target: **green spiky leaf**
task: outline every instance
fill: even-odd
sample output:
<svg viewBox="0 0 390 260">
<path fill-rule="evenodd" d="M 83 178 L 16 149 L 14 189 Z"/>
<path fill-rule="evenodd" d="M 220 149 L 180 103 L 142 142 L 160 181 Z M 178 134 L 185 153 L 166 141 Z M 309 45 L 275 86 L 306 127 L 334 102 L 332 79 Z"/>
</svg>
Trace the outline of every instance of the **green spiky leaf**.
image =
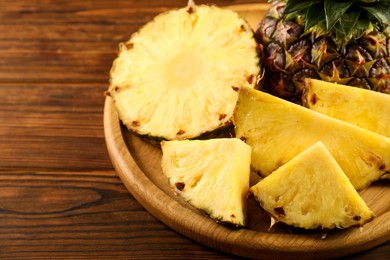
<svg viewBox="0 0 390 260">
<path fill-rule="evenodd" d="M 390 5 L 385 3 L 379 3 L 374 7 L 365 6 L 361 7 L 363 8 L 367 11 L 373 16 L 381 23 L 388 24 L 390 23 Z"/>
<path fill-rule="evenodd" d="M 356 24 L 354 33 L 353 38 L 358 39 L 362 37 L 367 30 L 368 26 L 369 28 L 370 23 L 369 19 L 365 18 L 362 18 L 362 13 L 359 18 L 359 19 Z"/>
<path fill-rule="evenodd" d="M 328 31 L 330 31 L 335 25 L 351 6 L 353 2 L 340 2 L 332 0 L 325 0 L 324 2 L 324 6 L 326 21 L 326 26 Z"/>
<path fill-rule="evenodd" d="M 306 13 L 305 28 L 308 29 L 312 27 L 325 21 L 325 16 L 323 12 L 318 13 L 317 10 L 320 10 L 318 9 L 322 8 L 322 4 L 315 4 L 308 8 Z"/>
<path fill-rule="evenodd" d="M 372 3 L 379 2 L 379 0 L 354 0 L 351 2 L 355 2 L 368 3 Z"/>
<path fill-rule="evenodd" d="M 285 13 L 284 14 L 284 20 L 293 20 L 297 17 L 301 16 L 300 12 L 298 11 L 293 11 L 295 12 Z"/>
<path fill-rule="evenodd" d="M 328 34 L 341 44 L 346 44 L 352 39 L 358 39 L 372 26 L 379 28 L 388 28 L 390 25 L 390 0 L 305 0 L 287 0 L 284 12 L 283 13 L 284 19 L 302 21 L 305 26 L 305 31 L 311 28 L 318 33 L 316 35 Z"/>
<path fill-rule="evenodd" d="M 340 17 L 340 21 L 339 23 L 344 33 L 344 35 L 350 38 L 352 33 L 356 28 L 356 24 L 358 23 L 360 14 L 361 13 L 360 10 L 355 10 L 357 11 L 352 11 Z"/>
<path fill-rule="evenodd" d="M 317 4 L 324 1 L 316 0 L 288 0 L 286 6 L 284 10 L 284 14 L 287 14 L 295 12 L 304 10 L 311 6 L 312 5 Z M 302 14 L 301 12 L 298 13 Z"/>
</svg>

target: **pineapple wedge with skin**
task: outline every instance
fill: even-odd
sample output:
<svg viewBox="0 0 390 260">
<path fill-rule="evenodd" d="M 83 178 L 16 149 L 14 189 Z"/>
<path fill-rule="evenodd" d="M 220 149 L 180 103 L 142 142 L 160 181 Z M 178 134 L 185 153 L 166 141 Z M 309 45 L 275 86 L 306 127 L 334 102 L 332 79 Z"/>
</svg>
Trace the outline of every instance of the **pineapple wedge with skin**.
<svg viewBox="0 0 390 260">
<path fill-rule="evenodd" d="M 312 79 L 307 79 L 303 97 L 303 105 L 313 110 L 332 117 L 348 122 L 390 138 L 390 95 L 359 88 L 354 88 L 339 84 Z"/>
<path fill-rule="evenodd" d="M 235 226 L 245 226 L 246 202 L 249 187 L 251 150 L 249 146 L 240 140 L 235 138 L 220 138 L 222 139 L 196 140 L 162 141 L 161 146 L 163 154 L 161 166 L 162 165 L 163 172 L 168 179 L 170 185 L 174 192 L 195 207 L 208 213 L 210 217 L 218 222 L 231 224 Z"/>
<path fill-rule="evenodd" d="M 319 113 L 293 103 L 260 91 L 246 88 L 241 90 L 234 116 L 236 137 L 246 141 L 252 148 L 252 168 L 260 174 L 266 176 L 318 141 L 322 141 L 339 164 L 356 189 L 365 188 L 382 176 L 390 172 L 390 138 L 375 133 L 331 117 Z"/>
<path fill-rule="evenodd" d="M 336 161 L 322 143 L 318 142 L 301 153 L 279 168 L 274 172 L 250 188 L 250 192 L 260 204 L 264 210 L 268 212 L 277 221 L 300 228 L 309 229 L 315 229 L 319 228 L 323 229 L 346 228 L 353 226 L 361 226 L 365 223 L 373 219 L 373 214 L 353 186 Z"/>
<path fill-rule="evenodd" d="M 194 139 L 205 133 L 209 133 L 227 126 L 231 125 L 231 118 L 238 96 L 238 89 L 243 86 L 254 88 L 260 69 L 259 64 L 258 45 L 255 40 L 253 31 L 247 22 L 233 11 L 212 6 L 204 5 L 194 5 L 191 0 L 187 7 L 168 11 L 157 16 L 135 33 L 131 37 L 126 43 L 120 45 L 120 52 L 113 64 L 110 74 L 110 86 L 107 94 L 112 97 L 119 117 L 123 124 L 130 130 L 140 135 L 159 140 L 173 140 Z"/>
</svg>

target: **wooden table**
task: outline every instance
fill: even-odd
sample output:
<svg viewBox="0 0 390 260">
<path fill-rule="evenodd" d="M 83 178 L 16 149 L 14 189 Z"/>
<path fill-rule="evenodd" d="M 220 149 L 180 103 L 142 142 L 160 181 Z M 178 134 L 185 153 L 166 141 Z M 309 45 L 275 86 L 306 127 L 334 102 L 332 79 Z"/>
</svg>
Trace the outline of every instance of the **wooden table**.
<svg viewBox="0 0 390 260">
<path fill-rule="evenodd" d="M 235 259 L 233 257 L 198 244 L 184 237 L 167 227 L 147 212 L 128 192 L 114 171 L 106 150 L 103 129 L 103 93 L 108 87 L 109 70 L 117 52 L 119 42 L 127 40 L 132 33 L 158 13 L 168 8 L 182 6 L 187 1 L 161 0 L 140 1 L 130 0 L 61 1 L 47 0 L 0 0 L 0 207 L 0 259 L 57 258 L 86 258 L 90 259 L 137 258 L 197 258 Z M 389 257 L 390 242 L 350 259 L 377 259 Z M 222 5 L 229 5 L 241 3 L 255 3 L 260 1 L 221 0 L 213 2 Z"/>
</svg>

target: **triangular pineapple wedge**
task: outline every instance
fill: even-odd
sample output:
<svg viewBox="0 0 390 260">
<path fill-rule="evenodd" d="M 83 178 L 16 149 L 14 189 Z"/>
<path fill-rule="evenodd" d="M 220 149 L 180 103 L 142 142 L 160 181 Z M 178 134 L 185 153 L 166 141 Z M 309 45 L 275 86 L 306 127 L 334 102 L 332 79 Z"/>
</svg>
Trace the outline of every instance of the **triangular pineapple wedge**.
<svg viewBox="0 0 390 260">
<path fill-rule="evenodd" d="M 278 221 L 300 228 L 311 229 L 321 228 L 323 229 L 346 228 L 352 226 L 360 226 L 369 221 L 373 218 L 373 214 L 359 195 L 333 157 L 322 143 L 318 142 L 297 156 L 255 185 L 250 188 L 250 191 L 263 208 L 265 210 Z"/>
<path fill-rule="evenodd" d="M 266 176 L 310 146 L 319 141 L 323 142 L 339 164 L 357 190 L 368 186 L 383 175 L 390 172 L 390 138 L 375 133 L 345 122 L 327 116 L 260 91 L 246 88 L 240 91 L 239 99 L 234 114 L 234 120 L 236 136 L 246 141 L 252 148 L 252 167 L 262 175 Z"/>
<path fill-rule="evenodd" d="M 183 198 L 196 208 L 203 210 L 208 213 L 211 217 L 219 222 L 228 223 L 238 226 L 245 226 L 246 204 L 246 199 L 249 186 L 250 170 L 251 148 L 246 144 L 240 140 L 235 138 L 220 138 L 222 139 L 198 140 L 166 141 L 160 142 L 163 154 L 162 161 L 162 169 L 175 193 Z"/>
<path fill-rule="evenodd" d="M 312 79 L 307 79 L 306 81 L 303 99 L 303 104 L 311 109 L 321 113 L 356 125 L 363 128 L 370 130 L 385 136 L 390 137 L 390 95 L 365 89 L 353 87 Z"/>
</svg>

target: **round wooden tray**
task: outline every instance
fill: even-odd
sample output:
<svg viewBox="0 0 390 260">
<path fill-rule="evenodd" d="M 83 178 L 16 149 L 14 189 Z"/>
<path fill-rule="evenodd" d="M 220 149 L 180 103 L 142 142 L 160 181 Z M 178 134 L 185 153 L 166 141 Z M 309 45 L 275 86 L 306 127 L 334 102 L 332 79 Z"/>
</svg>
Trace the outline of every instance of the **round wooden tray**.
<svg viewBox="0 0 390 260">
<path fill-rule="evenodd" d="M 104 117 L 104 125 L 106 141 L 111 160 L 118 174 L 129 191 L 151 214 L 176 231 L 200 243 L 219 250 L 236 255 L 254 258 L 270 257 L 283 259 L 324 258 L 339 257 L 354 254 L 374 247 L 390 240 L 390 195 L 388 181 L 380 181 L 360 193 L 367 204 L 377 216 L 373 221 L 365 225 L 363 230 L 356 228 L 332 231 L 324 241 L 320 232 L 302 232 L 298 234 L 292 234 L 285 226 L 276 225 L 269 232 L 270 219 L 253 199 L 248 201 L 248 226 L 244 229 L 234 229 L 216 223 L 203 213 L 193 208 L 173 194 L 163 173 L 160 165 L 162 153 L 159 149 L 143 141 L 123 127 L 120 123 L 110 97 L 106 98 Z M 240 13 L 249 23 L 253 29 L 269 7 L 269 4 L 246 4 L 227 7 Z M 251 176 L 251 185 L 255 184 L 257 180 L 256 176 Z"/>
<path fill-rule="evenodd" d="M 111 160 L 119 176 L 129 191 L 148 211 L 161 221 L 178 232 L 198 242 L 221 251 L 241 256 L 254 258 L 269 257 L 273 259 L 280 258 L 325 258 L 346 256 L 372 248 L 385 242 L 390 239 L 390 208 L 389 204 L 390 196 L 388 181 L 379 181 L 367 189 L 359 193 L 376 216 L 372 222 L 366 224 L 362 230 L 358 228 L 352 228 L 330 232 L 325 240 L 321 238 L 322 234 L 318 232 L 304 232 L 292 234 L 285 226 L 277 224 L 269 232 L 270 219 L 253 199 L 248 202 L 248 227 L 241 229 L 230 228 L 216 223 L 203 213 L 194 209 L 178 197 L 174 195 L 160 167 L 161 157 L 161 150 L 142 140 L 122 126 L 118 118 L 111 98 L 107 96 L 104 111 L 104 125 L 106 142 Z"/>
</svg>

